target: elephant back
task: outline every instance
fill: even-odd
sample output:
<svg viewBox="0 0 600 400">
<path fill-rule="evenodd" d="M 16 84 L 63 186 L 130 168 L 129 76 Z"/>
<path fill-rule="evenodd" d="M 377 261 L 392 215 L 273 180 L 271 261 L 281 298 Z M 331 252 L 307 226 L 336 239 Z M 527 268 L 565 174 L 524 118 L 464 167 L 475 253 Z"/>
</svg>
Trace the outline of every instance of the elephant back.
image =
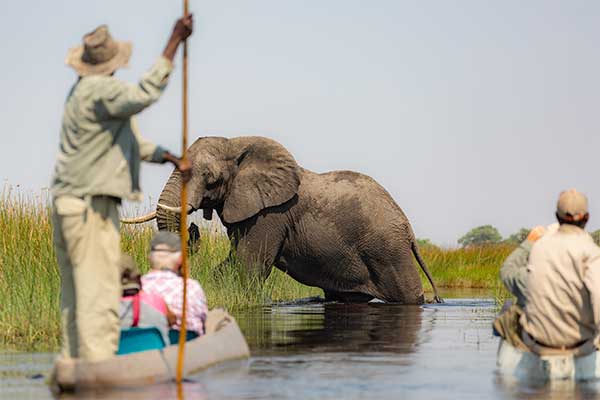
<svg viewBox="0 0 600 400">
<path fill-rule="evenodd" d="M 367 175 L 352 171 L 343 170 L 324 173 L 319 174 L 304 170 L 302 182 L 300 189 L 300 197 L 309 197 L 314 204 L 314 208 L 321 214 L 320 218 L 331 221 L 339 231 L 353 231 L 355 239 L 361 241 L 359 235 L 366 231 L 381 231 L 385 227 L 398 233 L 400 237 L 405 238 L 409 241 L 413 235 L 408 219 L 403 211 L 388 192 L 376 181 Z M 371 227 L 378 227 L 372 230 Z"/>
</svg>

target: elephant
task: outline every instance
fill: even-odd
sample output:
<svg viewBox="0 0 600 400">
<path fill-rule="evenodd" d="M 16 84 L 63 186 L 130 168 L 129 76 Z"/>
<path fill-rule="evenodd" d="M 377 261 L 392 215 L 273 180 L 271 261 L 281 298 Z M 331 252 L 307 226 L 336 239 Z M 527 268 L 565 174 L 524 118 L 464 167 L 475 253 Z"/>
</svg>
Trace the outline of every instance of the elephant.
<svg viewBox="0 0 600 400">
<path fill-rule="evenodd" d="M 435 284 L 419 251 L 413 230 L 405 214 L 385 189 L 369 176 L 351 171 L 316 173 L 299 166 L 293 156 L 280 143 L 266 137 L 246 136 L 237 138 L 205 137 L 197 139 L 188 149 L 188 158 L 192 164 L 192 177 L 188 184 L 188 199 L 184 211 L 180 204 L 181 175 L 175 169 L 160 194 L 156 210 L 148 215 L 123 221 L 133 223 L 156 219 L 159 230 L 179 230 L 180 211 L 190 213 L 201 209 L 205 219 L 211 219 L 214 210 L 226 229 L 236 258 L 266 280 L 273 265 L 302 284 L 322 288 L 327 300 L 347 302 L 366 302 L 376 299 L 386 302 L 421 305 L 425 300 L 421 279 L 413 261 L 414 256 L 433 288 L 435 301 L 441 302 Z"/>
</svg>

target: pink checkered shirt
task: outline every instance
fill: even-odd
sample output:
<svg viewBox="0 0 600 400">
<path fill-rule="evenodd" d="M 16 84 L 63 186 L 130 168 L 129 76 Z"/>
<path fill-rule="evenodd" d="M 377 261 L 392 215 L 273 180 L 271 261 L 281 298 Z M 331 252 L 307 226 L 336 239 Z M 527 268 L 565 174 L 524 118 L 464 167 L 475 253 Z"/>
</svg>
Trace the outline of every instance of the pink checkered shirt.
<svg viewBox="0 0 600 400">
<path fill-rule="evenodd" d="M 148 293 L 153 293 L 162 296 L 170 310 L 177 316 L 177 322 L 171 327 L 174 329 L 180 329 L 181 321 L 183 294 L 183 279 L 172 271 L 162 270 L 153 270 L 146 274 L 141 278 L 143 290 Z M 188 278 L 187 285 L 187 330 L 194 331 L 201 335 L 204 333 L 204 324 L 208 310 L 206 298 L 202 288 L 197 280 Z"/>
</svg>

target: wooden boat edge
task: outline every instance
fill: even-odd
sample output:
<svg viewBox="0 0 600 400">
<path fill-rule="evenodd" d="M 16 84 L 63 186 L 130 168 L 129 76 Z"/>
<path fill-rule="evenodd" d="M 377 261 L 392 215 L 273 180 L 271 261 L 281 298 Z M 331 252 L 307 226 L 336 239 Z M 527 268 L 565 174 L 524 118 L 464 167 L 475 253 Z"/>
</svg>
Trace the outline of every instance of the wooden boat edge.
<svg viewBox="0 0 600 400">
<path fill-rule="evenodd" d="M 119 356 L 98 362 L 90 362 L 79 360 L 69 360 L 59 359 L 55 364 L 55 381 L 62 390 L 79 390 L 97 388 L 111 388 L 129 386 L 136 386 L 168 382 L 174 380 L 177 360 L 177 345 L 172 345 L 160 350 L 153 350 Z M 186 345 L 184 368 L 184 376 L 201 371 L 221 362 L 232 360 L 248 358 L 250 354 L 248 346 L 244 337 L 234 318 L 223 312 L 218 310 L 210 312 L 207 321 L 211 318 L 221 318 L 220 325 L 215 331 L 190 341 Z"/>
</svg>

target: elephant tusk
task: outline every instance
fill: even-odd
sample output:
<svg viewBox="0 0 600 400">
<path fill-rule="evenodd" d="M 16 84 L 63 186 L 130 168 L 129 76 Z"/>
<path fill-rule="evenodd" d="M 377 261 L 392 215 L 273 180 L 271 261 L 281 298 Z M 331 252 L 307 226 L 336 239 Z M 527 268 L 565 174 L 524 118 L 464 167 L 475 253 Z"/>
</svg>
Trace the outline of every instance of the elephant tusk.
<svg viewBox="0 0 600 400">
<path fill-rule="evenodd" d="M 137 224 L 147 222 L 151 220 L 156 218 L 156 211 L 153 211 L 148 214 L 142 216 L 130 218 L 123 218 L 119 221 L 124 224 Z"/>
<path fill-rule="evenodd" d="M 157 203 L 157 207 L 171 212 L 173 213 L 180 214 L 181 212 L 181 208 L 180 206 L 176 207 L 173 207 L 161 204 L 162 203 Z M 187 207 L 187 214 L 191 214 L 194 210 L 192 206 L 188 204 Z"/>
</svg>

